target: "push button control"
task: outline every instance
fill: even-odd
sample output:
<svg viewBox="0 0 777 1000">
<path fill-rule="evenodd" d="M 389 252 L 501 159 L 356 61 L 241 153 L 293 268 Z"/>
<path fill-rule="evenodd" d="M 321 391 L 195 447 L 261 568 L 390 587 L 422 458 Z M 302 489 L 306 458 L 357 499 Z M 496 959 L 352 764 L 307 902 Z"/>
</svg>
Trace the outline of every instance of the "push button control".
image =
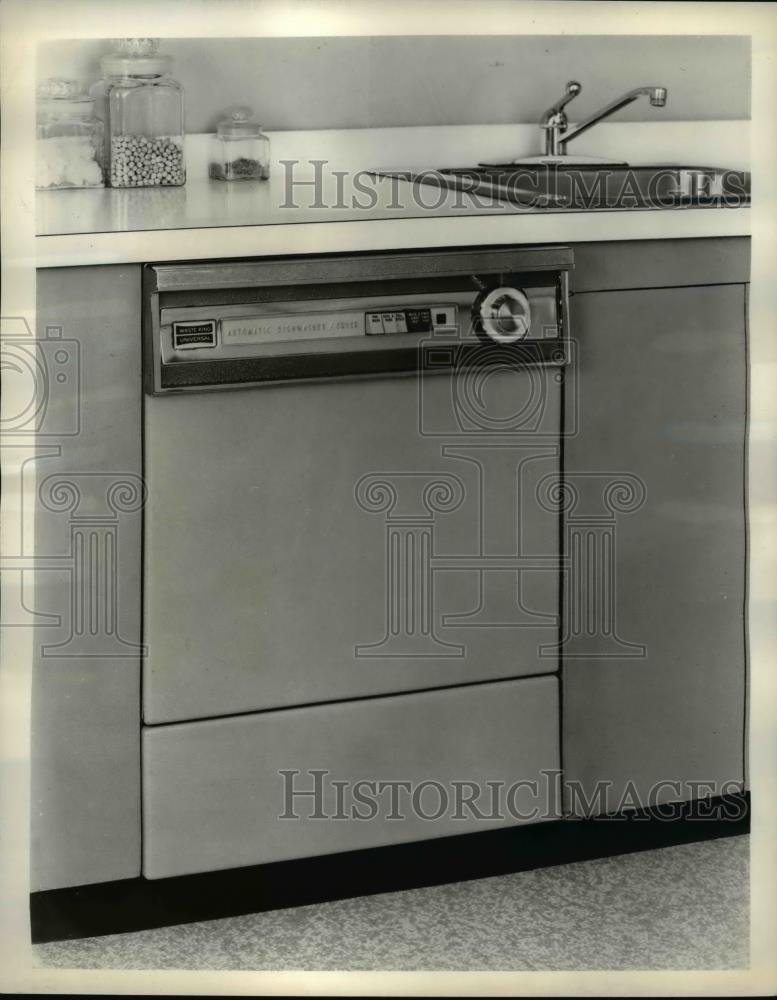
<svg viewBox="0 0 777 1000">
<path fill-rule="evenodd" d="M 385 333 L 384 329 L 382 317 L 381 313 L 366 313 L 366 335 L 376 335 Z"/>
<path fill-rule="evenodd" d="M 396 317 L 400 315 L 393 312 L 385 312 L 382 315 L 384 333 L 393 334 L 399 332 L 397 328 L 397 321 Z"/>
</svg>

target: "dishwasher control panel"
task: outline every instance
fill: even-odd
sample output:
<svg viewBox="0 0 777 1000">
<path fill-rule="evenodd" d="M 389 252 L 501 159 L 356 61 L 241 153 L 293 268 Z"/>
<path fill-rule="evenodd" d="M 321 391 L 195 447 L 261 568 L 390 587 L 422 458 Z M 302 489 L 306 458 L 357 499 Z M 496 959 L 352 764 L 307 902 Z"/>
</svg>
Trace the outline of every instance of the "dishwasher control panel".
<svg viewBox="0 0 777 1000">
<path fill-rule="evenodd" d="M 146 391 L 159 392 L 237 387 L 274 382 L 436 372 L 462 364 L 495 364 L 498 360 L 530 364 L 565 363 L 567 280 L 572 251 L 567 248 L 500 249 L 489 251 L 440 251 L 406 254 L 182 265 L 147 265 L 144 269 L 144 362 Z"/>
<path fill-rule="evenodd" d="M 163 353 L 173 355 L 178 352 L 223 347 L 227 349 L 267 344 L 279 344 L 392 334 L 429 334 L 441 332 L 457 332 L 457 306 L 448 304 L 437 304 L 427 307 L 374 311 L 332 311 L 275 313 L 270 311 L 257 315 L 224 316 L 220 318 L 171 320 L 169 351 L 164 349 L 169 345 L 163 343 Z"/>
</svg>

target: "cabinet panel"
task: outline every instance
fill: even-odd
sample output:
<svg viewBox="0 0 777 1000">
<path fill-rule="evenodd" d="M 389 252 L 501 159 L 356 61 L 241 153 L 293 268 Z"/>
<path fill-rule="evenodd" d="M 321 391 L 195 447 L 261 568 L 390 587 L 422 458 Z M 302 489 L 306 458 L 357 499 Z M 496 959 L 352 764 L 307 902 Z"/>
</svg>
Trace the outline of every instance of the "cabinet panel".
<svg viewBox="0 0 777 1000">
<path fill-rule="evenodd" d="M 565 443 L 566 480 L 584 491 L 600 474 L 617 479 L 629 475 L 645 489 L 644 503 L 615 517 L 611 567 L 587 561 L 588 578 L 574 564 L 566 578 L 567 606 L 574 614 L 590 610 L 594 583 L 614 590 L 614 630 L 624 643 L 619 655 L 611 636 L 581 634 L 569 640 L 563 668 L 564 762 L 567 780 L 580 782 L 590 796 L 597 780 L 611 782 L 607 807 L 614 808 L 631 781 L 643 800 L 696 797 L 688 782 L 742 782 L 745 678 L 745 504 L 744 483 L 746 395 L 745 285 L 579 294 L 572 301 L 573 332 L 579 340 L 580 419 L 578 433 Z M 653 788 L 660 781 L 683 783 L 681 794 Z M 567 547 L 572 526 L 567 518 Z"/>
<path fill-rule="evenodd" d="M 35 442 L 36 456 L 26 467 L 36 487 L 34 558 L 35 593 L 31 623 L 35 625 L 31 715 L 31 889 L 43 890 L 137 876 L 140 869 L 140 565 L 142 501 L 140 418 L 141 408 L 140 267 L 120 267 L 44 269 L 37 275 L 37 323 L 47 390 Z"/>
<path fill-rule="evenodd" d="M 708 285 L 748 282 L 750 273 L 750 237 L 715 237 L 699 239 L 672 239 L 585 243 L 575 245 L 575 269 L 570 275 L 570 288 L 574 292 Z"/>
<path fill-rule="evenodd" d="M 558 765 L 558 680 L 548 677 L 473 686 L 144 729 L 144 875 L 153 878 L 242 866 L 445 836 L 556 817 L 556 769 Z M 458 806 L 454 782 L 474 782 L 475 812 Z M 392 791 L 354 787 L 356 782 L 409 782 L 409 789 Z M 290 796 L 290 790 L 315 790 L 314 769 L 320 772 L 321 797 Z M 429 787 L 416 792 L 421 782 L 437 782 L 443 791 Z M 345 782 L 339 807 L 334 782 Z M 493 794 L 486 782 L 503 783 Z M 509 794 L 516 781 L 525 783 Z M 282 771 L 300 772 L 284 778 Z M 376 811 L 362 800 L 372 799 Z M 299 818 L 278 818 L 285 813 Z"/>
</svg>

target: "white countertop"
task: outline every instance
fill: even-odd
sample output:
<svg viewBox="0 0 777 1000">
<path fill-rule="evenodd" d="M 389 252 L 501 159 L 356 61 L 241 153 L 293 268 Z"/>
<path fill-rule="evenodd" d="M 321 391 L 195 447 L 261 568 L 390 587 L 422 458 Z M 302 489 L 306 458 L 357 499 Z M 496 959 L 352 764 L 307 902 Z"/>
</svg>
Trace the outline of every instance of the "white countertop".
<svg viewBox="0 0 777 1000">
<path fill-rule="evenodd" d="M 574 243 L 578 242 L 750 235 L 749 209 L 704 209 L 596 212 L 592 213 L 507 213 L 483 215 L 463 214 L 445 217 L 432 213 L 422 217 L 377 218 L 364 216 L 346 221 L 297 219 L 282 222 L 212 227 L 46 236 L 36 237 L 36 266 L 45 267 L 134 262 L 230 258 L 235 257 L 491 244 Z"/>
<path fill-rule="evenodd" d="M 695 208 L 582 211 L 521 208 L 503 203 L 475 204 L 467 195 L 403 181 L 367 176 L 365 169 L 376 165 L 412 167 L 470 162 L 475 147 L 481 157 L 504 155 L 504 149 L 514 149 L 516 134 L 501 127 L 482 126 L 472 130 L 362 130 L 347 134 L 346 146 L 340 133 L 287 133 L 272 137 L 274 154 L 270 180 L 226 183 L 207 179 L 207 136 L 187 137 L 187 185 L 177 188 L 100 189 L 38 192 L 36 198 L 36 262 L 38 267 L 92 264 L 429 247 L 482 244 L 574 242 L 749 235 L 749 208 Z M 303 182 L 312 178 L 310 161 L 318 156 L 327 161 L 318 190 Z M 713 149 L 700 149 L 683 160 L 721 165 Z M 292 175 L 279 162 L 287 157 L 299 162 Z M 609 143 L 624 143 L 626 124 Z M 665 146 L 658 149 L 665 163 L 672 150 Z M 302 182 L 290 192 L 289 177 Z M 635 163 L 633 134 L 628 143 Z M 657 148 L 655 136 L 647 138 L 653 150 Z M 348 173 L 338 181 L 336 168 Z"/>
</svg>

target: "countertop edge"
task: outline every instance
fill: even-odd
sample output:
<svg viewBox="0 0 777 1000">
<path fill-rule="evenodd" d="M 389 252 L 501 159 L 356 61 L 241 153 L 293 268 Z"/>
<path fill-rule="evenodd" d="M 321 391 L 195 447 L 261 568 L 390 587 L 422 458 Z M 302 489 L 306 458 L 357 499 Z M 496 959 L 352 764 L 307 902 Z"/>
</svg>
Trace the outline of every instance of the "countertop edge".
<svg viewBox="0 0 777 1000">
<path fill-rule="evenodd" d="M 499 244 L 574 243 L 628 240 L 672 239 L 751 235 L 750 206 L 738 208 L 710 208 L 509 215 L 427 217 L 271 224 L 234 227 L 116 232 L 35 237 L 35 264 L 36 268 L 248 257 Z"/>
</svg>

